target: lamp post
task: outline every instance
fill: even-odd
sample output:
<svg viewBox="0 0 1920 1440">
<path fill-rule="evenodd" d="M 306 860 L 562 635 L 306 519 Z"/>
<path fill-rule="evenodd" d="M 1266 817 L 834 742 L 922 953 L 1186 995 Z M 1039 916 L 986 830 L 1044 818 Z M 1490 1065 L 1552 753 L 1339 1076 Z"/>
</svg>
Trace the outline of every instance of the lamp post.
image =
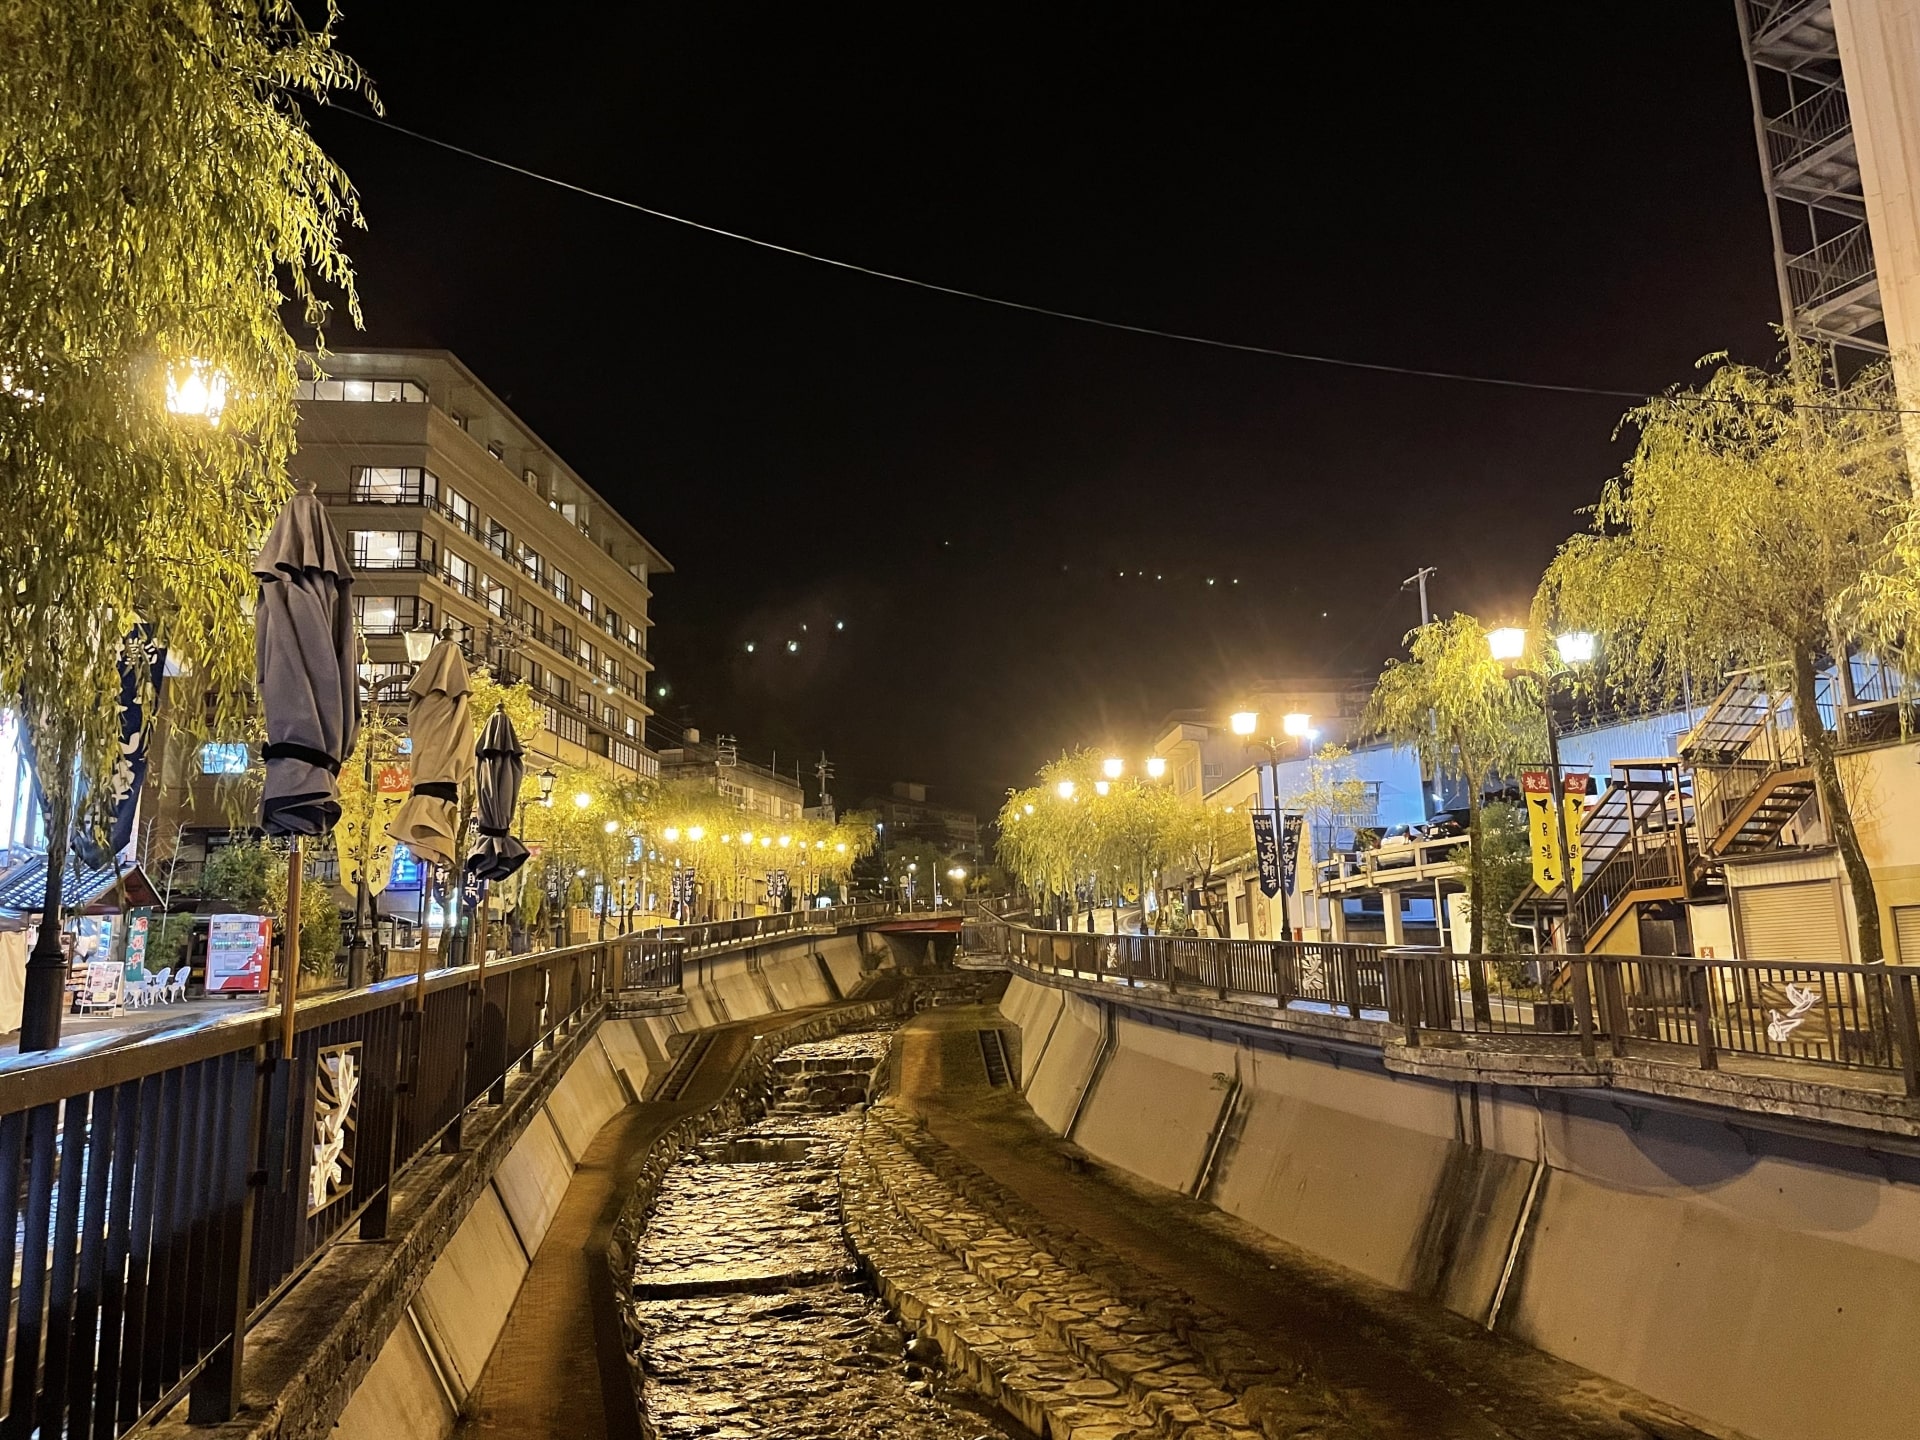
<svg viewBox="0 0 1920 1440">
<path fill-rule="evenodd" d="M 1233 733 L 1244 738 L 1248 747 L 1258 745 L 1267 751 L 1267 787 L 1270 799 L 1270 809 L 1278 839 L 1282 821 L 1278 793 L 1277 760 L 1283 744 L 1297 744 L 1303 753 L 1312 736 L 1311 716 L 1303 712 L 1288 712 L 1280 718 L 1285 741 L 1273 735 L 1256 736 L 1260 717 L 1258 712 L 1240 710 L 1229 718 Z M 1283 869 L 1279 887 L 1283 940 L 1293 941 L 1288 888 Z"/>
<path fill-rule="evenodd" d="M 1567 829 L 1557 729 L 1552 706 L 1551 675 L 1521 665 L 1527 642 L 1527 630 L 1515 627 L 1502 627 L 1489 632 L 1487 638 L 1491 656 L 1502 663 L 1506 677 L 1534 679 L 1541 697 L 1547 737 L 1549 780 L 1558 854 L 1559 888 L 1564 887 L 1566 895 L 1566 918 L 1562 934 L 1563 953 L 1572 951 L 1579 942 L 1570 859 L 1571 851 Z M 1569 669 L 1592 662 L 1596 639 L 1590 632 L 1572 631 L 1556 636 L 1555 647 L 1562 664 Z"/>
</svg>

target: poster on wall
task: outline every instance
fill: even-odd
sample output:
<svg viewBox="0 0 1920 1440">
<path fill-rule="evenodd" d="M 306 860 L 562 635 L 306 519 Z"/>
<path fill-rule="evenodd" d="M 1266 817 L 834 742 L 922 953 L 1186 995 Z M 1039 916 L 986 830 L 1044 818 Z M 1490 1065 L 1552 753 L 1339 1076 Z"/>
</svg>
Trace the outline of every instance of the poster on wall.
<svg viewBox="0 0 1920 1440">
<path fill-rule="evenodd" d="M 272 920 L 266 916 L 229 914 L 209 917 L 205 988 L 207 994 L 244 994 L 265 992 L 267 982 Z"/>
</svg>

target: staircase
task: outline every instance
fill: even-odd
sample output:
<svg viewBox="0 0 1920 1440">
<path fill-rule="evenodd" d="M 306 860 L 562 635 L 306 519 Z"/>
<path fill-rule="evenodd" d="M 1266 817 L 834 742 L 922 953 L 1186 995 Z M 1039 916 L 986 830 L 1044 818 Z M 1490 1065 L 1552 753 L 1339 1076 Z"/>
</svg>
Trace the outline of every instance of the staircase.
<svg viewBox="0 0 1920 1440">
<path fill-rule="evenodd" d="M 1753 791 L 1731 810 L 1708 846 L 1708 853 L 1715 857 L 1751 854 L 1774 847 L 1784 829 L 1815 794 L 1816 787 L 1812 768 L 1805 765 L 1775 767 L 1761 775 Z"/>
</svg>

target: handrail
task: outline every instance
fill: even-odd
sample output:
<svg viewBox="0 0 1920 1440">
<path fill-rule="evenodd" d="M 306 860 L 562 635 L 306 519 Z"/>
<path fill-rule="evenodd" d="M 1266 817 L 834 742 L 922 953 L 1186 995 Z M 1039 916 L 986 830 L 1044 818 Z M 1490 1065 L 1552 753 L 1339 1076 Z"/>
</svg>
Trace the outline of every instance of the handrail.
<svg viewBox="0 0 1920 1440">
<path fill-rule="evenodd" d="M 1616 1057 L 1650 1042 L 1690 1049 L 1703 1069 L 1717 1068 L 1722 1054 L 1800 1063 L 1832 1071 L 1875 1072 L 1899 1077 L 1906 1095 L 1920 1098 L 1920 969 L 1851 963 L 1620 955 L 1458 955 L 1446 950 L 1323 942 L 1254 941 L 1048 931 L 1012 924 L 988 912 L 965 927 L 963 946 L 1041 972 L 1137 990 L 1146 986 L 1271 1006 L 1278 1012 L 1344 1010 L 1350 1019 L 1384 1021 L 1402 1029 L 1407 1046 L 1417 1048 L 1426 1036 L 1502 1035 L 1510 1048 L 1525 1038 L 1549 1054 L 1573 1040 L 1590 1057 L 1602 1040 Z"/>
</svg>

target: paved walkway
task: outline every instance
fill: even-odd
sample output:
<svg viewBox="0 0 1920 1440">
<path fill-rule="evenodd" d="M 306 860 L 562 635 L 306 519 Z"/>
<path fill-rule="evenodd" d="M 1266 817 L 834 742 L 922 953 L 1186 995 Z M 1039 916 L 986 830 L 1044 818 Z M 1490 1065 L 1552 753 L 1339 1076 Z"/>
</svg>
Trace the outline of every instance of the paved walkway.
<svg viewBox="0 0 1920 1440">
<path fill-rule="evenodd" d="M 1276 1354 L 1294 1356 L 1360 1433 L 1392 1440 L 1642 1440 L 1648 1432 L 1621 1419 L 1622 1408 L 1660 1412 L 1645 1396 L 1505 1339 L 1436 1306 L 1362 1280 L 1279 1241 L 1212 1207 L 1088 1160 L 1045 1128 L 1012 1087 L 989 1088 L 976 1031 L 1003 1023 L 996 1008 L 979 1006 L 925 1012 L 898 1033 L 895 1101 L 923 1119 L 928 1135 L 1010 1191 L 1052 1228 L 1151 1280 L 1168 1283 L 1218 1312 Z"/>
<path fill-rule="evenodd" d="M 604 1126 L 587 1150 L 527 1274 L 504 1329 L 455 1435 L 461 1437 L 512 1437 L 516 1440 L 638 1440 L 641 1434 L 605 1255 L 614 1223 L 637 1178 L 648 1147 L 677 1117 L 719 1099 L 753 1039 L 769 1025 L 803 1017 L 807 1011 L 792 1011 L 775 1018 L 740 1021 L 718 1028 L 679 1100 L 669 1103 L 643 1102 L 627 1107 Z"/>
</svg>

